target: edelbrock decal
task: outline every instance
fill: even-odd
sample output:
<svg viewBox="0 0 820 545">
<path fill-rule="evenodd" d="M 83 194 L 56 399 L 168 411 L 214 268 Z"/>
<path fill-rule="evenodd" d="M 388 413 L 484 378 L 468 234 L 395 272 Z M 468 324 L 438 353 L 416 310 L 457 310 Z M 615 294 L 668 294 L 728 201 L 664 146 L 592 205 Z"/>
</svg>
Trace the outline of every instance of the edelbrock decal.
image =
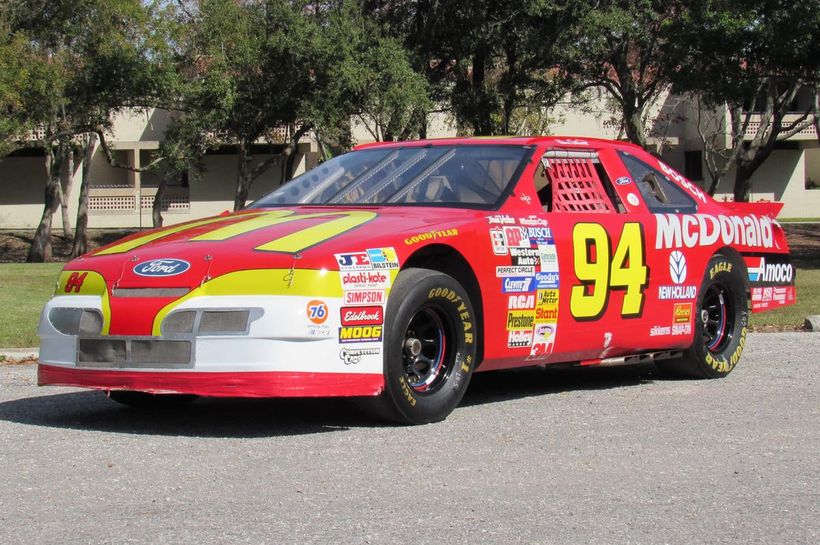
<svg viewBox="0 0 820 545">
<path fill-rule="evenodd" d="M 190 263 L 181 259 L 169 258 L 162 258 L 140 263 L 133 267 L 133 272 L 139 276 L 152 277 L 164 277 L 178 275 L 187 271 L 190 267 Z"/>
</svg>

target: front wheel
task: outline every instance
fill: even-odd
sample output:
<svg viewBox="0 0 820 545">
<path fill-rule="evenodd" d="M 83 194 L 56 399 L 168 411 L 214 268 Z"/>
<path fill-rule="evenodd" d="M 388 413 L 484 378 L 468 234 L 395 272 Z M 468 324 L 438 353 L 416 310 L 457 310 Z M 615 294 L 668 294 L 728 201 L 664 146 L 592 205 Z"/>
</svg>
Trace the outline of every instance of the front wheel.
<svg viewBox="0 0 820 545">
<path fill-rule="evenodd" d="M 377 411 L 387 419 L 405 424 L 419 424 L 440 421 L 447 417 L 459 403 L 469 383 L 476 357 L 475 314 L 467 293 L 457 281 L 448 275 L 431 270 L 410 268 L 400 272 L 391 291 L 386 310 L 384 357 L 385 390 L 376 401 Z"/>
<path fill-rule="evenodd" d="M 748 327 L 748 307 L 746 295 L 747 280 L 744 269 L 734 261 L 719 253 L 709 261 L 698 296 L 695 317 L 695 334 L 692 346 L 684 352 L 683 357 L 675 360 L 663 360 L 656 363 L 660 369 L 674 376 L 690 378 L 721 378 L 729 374 L 736 365 L 745 346 Z"/>
</svg>

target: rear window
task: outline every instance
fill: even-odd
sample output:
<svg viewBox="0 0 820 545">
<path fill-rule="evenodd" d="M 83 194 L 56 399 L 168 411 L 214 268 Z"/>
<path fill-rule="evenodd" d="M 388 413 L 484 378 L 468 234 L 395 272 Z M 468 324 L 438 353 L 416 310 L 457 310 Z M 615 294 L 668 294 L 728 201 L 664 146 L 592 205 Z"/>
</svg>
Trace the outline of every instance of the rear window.
<svg viewBox="0 0 820 545">
<path fill-rule="evenodd" d="M 632 177 L 650 211 L 654 213 L 697 213 L 697 208 L 695 201 L 678 186 L 663 174 L 627 152 L 620 151 L 619 155 Z"/>
</svg>

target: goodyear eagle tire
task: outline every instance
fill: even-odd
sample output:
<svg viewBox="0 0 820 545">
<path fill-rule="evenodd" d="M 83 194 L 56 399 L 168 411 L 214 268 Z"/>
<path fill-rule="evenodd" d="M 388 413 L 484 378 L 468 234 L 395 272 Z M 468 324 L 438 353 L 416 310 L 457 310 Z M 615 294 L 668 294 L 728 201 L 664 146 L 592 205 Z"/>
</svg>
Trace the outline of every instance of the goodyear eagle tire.
<svg viewBox="0 0 820 545">
<path fill-rule="evenodd" d="M 476 346 L 474 312 L 467 293 L 458 282 L 446 274 L 426 269 L 409 268 L 400 272 L 389 296 L 386 312 L 384 355 L 385 390 L 376 400 L 376 410 L 383 418 L 404 424 L 419 424 L 440 421 L 447 417 L 460 402 L 468 385 L 472 373 L 476 355 Z"/>
<path fill-rule="evenodd" d="M 685 351 L 683 357 L 679 359 L 658 362 L 658 366 L 670 375 L 688 378 L 721 378 L 729 374 L 738 362 L 746 343 L 748 320 L 747 279 L 744 267 L 737 262 L 721 254 L 717 254 L 709 261 L 698 296 L 695 316 L 694 333 L 694 341 L 691 347 Z"/>
<path fill-rule="evenodd" d="M 137 391 L 119 390 L 112 390 L 107 393 L 111 399 L 121 404 L 134 408 L 142 410 L 160 410 L 178 408 L 187 405 L 196 399 L 199 396 L 184 394 L 155 394 Z"/>
</svg>

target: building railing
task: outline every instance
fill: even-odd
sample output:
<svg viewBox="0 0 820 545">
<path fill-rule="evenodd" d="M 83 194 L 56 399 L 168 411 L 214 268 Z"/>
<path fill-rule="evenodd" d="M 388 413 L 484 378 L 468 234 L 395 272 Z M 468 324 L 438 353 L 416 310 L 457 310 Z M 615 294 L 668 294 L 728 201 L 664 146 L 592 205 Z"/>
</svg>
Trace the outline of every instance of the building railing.
<svg viewBox="0 0 820 545">
<path fill-rule="evenodd" d="M 750 140 L 755 137 L 761 125 L 761 114 L 752 114 L 744 137 L 745 140 Z M 789 140 L 815 140 L 817 137 L 817 132 L 813 123 L 808 126 L 789 138 Z M 802 114 L 796 113 L 786 115 L 783 120 L 783 125 L 787 126 L 800 118 Z M 810 115 L 807 119 L 810 120 L 814 117 Z"/>
</svg>

